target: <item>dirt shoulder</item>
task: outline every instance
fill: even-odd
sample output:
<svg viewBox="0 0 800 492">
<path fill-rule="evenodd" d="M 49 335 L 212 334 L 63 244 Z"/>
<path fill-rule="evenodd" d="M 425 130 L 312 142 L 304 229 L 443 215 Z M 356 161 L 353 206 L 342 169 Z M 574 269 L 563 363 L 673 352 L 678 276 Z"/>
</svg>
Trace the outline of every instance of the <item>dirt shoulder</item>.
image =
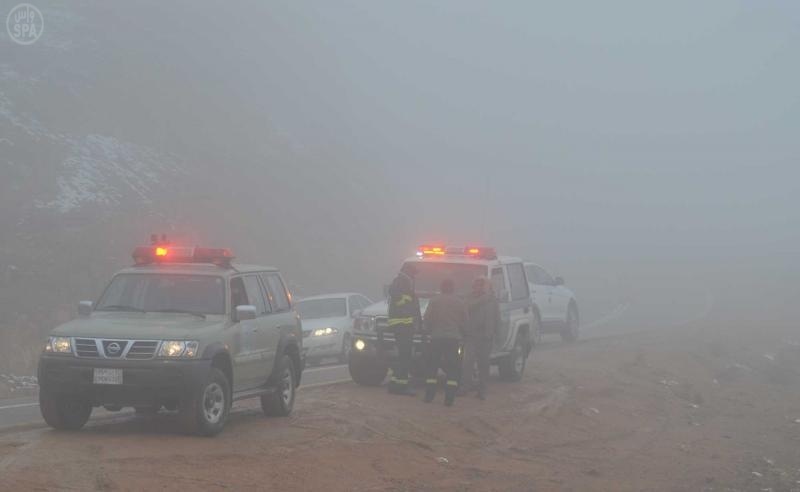
<svg viewBox="0 0 800 492">
<path fill-rule="evenodd" d="M 0 434 L 0 490 L 34 489 L 121 490 L 161 489 L 394 490 L 786 490 L 800 489 L 800 346 L 787 331 L 775 330 L 757 335 L 748 327 L 699 329 L 677 333 L 628 336 L 563 346 L 554 342 L 537 353 L 522 384 L 495 383 L 486 402 L 464 397 L 448 410 L 438 401 L 429 406 L 414 398 L 390 396 L 380 389 L 358 387 L 351 383 L 301 391 L 294 415 L 287 419 L 265 419 L 253 405 L 238 406 L 225 432 L 213 440 L 172 434 L 172 416 L 97 423 L 77 434 L 42 430 Z"/>
</svg>

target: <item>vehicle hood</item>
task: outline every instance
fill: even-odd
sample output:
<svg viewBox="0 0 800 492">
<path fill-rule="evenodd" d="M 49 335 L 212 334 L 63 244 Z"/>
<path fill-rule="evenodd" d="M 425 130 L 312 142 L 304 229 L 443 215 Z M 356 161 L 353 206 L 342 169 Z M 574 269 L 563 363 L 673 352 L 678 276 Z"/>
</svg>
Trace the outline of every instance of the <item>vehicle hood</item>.
<svg viewBox="0 0 800 492">
<path fill-rule="evenodd" d="M 352 325 L 352 319 L 349 317 L 331 317 L 329 318 L 307 319 L 302 319 L 302 327 L 303 331 L 311 331 L 322 328 L 331 327 L 341 329 L 349 329 Z"/>
<path fill-rule="evenodd" d="M 363 316 L 374 316 L 383 317 L 388 316 L 388 301 L 384 300 L 371 305 L 364 309 L 361 314 Z M 426 298 L 421 298 L 419 299 L 421 311 L 424 313 L 425 309 L 426 309 L 430 299 Z"/>
<path fill-rule="evenodd" d="M 52 331 L 53 336 L 62 336 L 103 338 L 138 339 L 156 340 L 163 339 L 191 339 L 201 337 L 204 332 L 220 329 L 226 323 L 227 317 L 220 315 L 209 315 L 205 320 L 193 315 L 174 313 L 122 313 L 118 312 L 108 313 L 95 312 L 90 317 L 78 318 L 59 326 Z"/>
</svg>

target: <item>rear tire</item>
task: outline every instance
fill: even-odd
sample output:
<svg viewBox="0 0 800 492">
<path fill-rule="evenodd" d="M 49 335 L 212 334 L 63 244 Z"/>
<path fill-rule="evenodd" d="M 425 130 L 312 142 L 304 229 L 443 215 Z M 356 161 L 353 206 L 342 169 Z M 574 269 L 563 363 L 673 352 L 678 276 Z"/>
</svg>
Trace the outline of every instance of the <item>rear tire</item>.
<svg viewBox="0 0 800 492">
<path fill-rule="evenodd" d="M 568 310 L 564 328 L 561 331 L 562 341 L 569 343 L 577 341 L 579 337 L 579 317 L 577 309 L 574 304 L 570 304 Z"/>
<path fill-rule="evenodd" d="M 179 411 L 184 428 L 187 432 L 205 436 L 212 436 L 218 434 L 223 429 L 229 415 L 231 404 L 231 396 L 230 383 L 224 373 L 215 367 L 211 367 L 209 371 L 207 378 L 199 387 L 193 397 L 181 403 Z"/>
<path fill-rule="evenodd" d="M 279 378 L 273 393 L 261 397 L 261 407 L 265 415 L 270 416 L 277 416 L 284 417 L 289 415 L 292 411 L 295 399 L 296 391 L 296 379 L 295 370 L 290 357 L 287 355 L 283 355 L 276 370 L 276 376 Z"/>
<path fill-rule="evenodd" d="M 40 390 L 39 397 L 39 404 L 41 413 L 46 423 L 53 428 L 61 430 L 77 430 L 82 428 L 86 423 L 90 417 L 92 411 L 92 407 L 89 401 L 78 396 L 66 395 L 52 395 L 44 390 Z"/>
<path fill-rule="evenodd" d="M 388 374 L 388 364 L 376 358 L 369 358 L 361 356 L 355 356 L 351 353 L 349 360 L 349 372 L 353 381 L 362 386 L 380 386 L 383 382 Z"/>
<path fill-rule="evenodd" d="M 500 362 L 498 367 L 499 371 L 500 379 L 504 381 L 516 382 L 521 380 L 525 370 L 528 355 L 527 346 L 528 343 L 527 338 L 523 333 L 517 336 L 514 347 L 509 355 L 505 356 Z"/>
</svg>

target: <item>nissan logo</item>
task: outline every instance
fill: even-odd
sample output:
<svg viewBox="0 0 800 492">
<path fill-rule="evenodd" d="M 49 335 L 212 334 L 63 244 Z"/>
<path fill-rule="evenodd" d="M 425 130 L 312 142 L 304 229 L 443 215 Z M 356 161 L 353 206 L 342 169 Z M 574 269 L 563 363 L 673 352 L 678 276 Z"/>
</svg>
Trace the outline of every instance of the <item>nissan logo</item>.
<svg viewBox="0 0 800 492">
<path fill-rule="evenodd" d="M 120 344 L 116 342 L 113 342 L 107 345 L 107 351 L 111 354 L 116 354 L 120 352 L 121 348 Z"/>
</svg>

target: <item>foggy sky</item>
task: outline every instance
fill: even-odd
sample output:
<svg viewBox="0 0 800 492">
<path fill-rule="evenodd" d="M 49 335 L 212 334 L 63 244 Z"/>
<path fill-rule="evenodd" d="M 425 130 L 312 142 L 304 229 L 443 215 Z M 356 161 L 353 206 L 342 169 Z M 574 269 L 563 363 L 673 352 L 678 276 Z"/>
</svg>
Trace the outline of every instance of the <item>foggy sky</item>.
<svg viewBox="0 0 800 492">
<path fill-rule="evenodd" d="M 709 291 L 733 304 L 759 299 L 759 309 L 789 309 L 799 275 L 800 207 L 797 158 L 800 148 L 800 4 L 793 2 L 607 2 L 349 1 L 216 3 L 195 1 L 172 3 L 82 3 L 74 8 L 85 21 L 70 28 L 97 41 L 80 54 L 95 103 L 93 124 L 178 155 L 207 177 L 194 200 L 173 204 L 186 220 L 168 225 L 184 235 L 208 238 L 231 233 L 223 224 L 208 225 L 198 211 L 219 190 L 259 227 L 232 241 L 256 260 L 280 266 L 296 283 L 313 292 L 354 288 L 376 295 L 402 259 L 425 241 L 497 245 L 501 252 L 529 258 L 562 275 L 585 297 L 625 297 L 641 289 L 667 285 L 658 297 L 687 287 L 696 300 Z"/>
</svg>

